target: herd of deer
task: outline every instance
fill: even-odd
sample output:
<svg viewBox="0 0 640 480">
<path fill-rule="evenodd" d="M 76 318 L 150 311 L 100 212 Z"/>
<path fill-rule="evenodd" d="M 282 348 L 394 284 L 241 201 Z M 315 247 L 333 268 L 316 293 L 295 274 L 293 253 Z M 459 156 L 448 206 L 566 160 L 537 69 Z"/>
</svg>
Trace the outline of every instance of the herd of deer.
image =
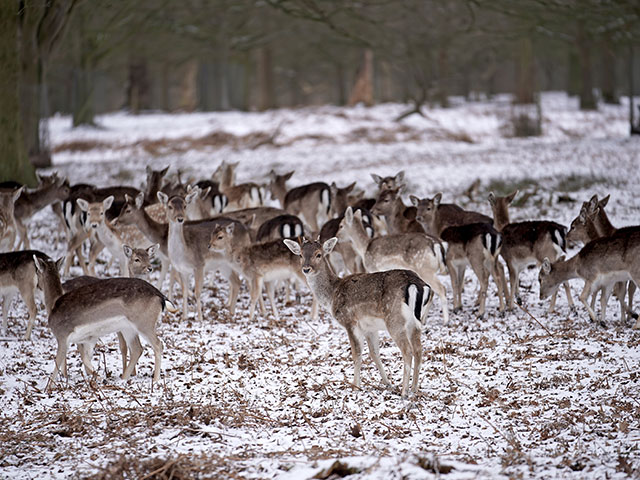
<svg viewBox="0 0 640 480">
<path fill-rule="evenodd" d="M 139 334 L 150 343 L 155 353 L 154 382 L 160 377 L 162 345 L 156 333 L 156 323 L 164 310 L 177 311 L 172 302 L 175 281 L 182 287 L 182 316 L 187 318 L 189 292 L 193 293 L 197 318 L 203 320 L 201 293 L 206 273 L 216 271 L 229 281 L 228 310 L 233 316 L 242 280 L 247 280 L 250 298 L 249 317 L 253 319 L 257 303 L 265 315 L 262 291 L 265 287 L 275 319 L 279 318 L 275 297 L 276 285 L 283 282 L 288 300 L 290 284 L 307 284 L 313 295 L 312 317 L 322 305 L 347 331 L 354 364 L 354 384 L 359 387 L 362 348 L 364 339 L 385 386 L 391 385 L 380 360 L 378 331 L 386 329 L 400 349 L 403 361 L 402 396 L 416 392 L 422 359 L 421 330 L 434 295 L 438 295 L 445 323 L 449 317 L 446 289 L 437 275 L 450 274 L 454 312 L 461 310 L 465 269 L 469 265 L 478 279 L 477 314 L 484 316 L 490 276 L 496 284 L 500 312 L 512 308 L 519 295 L 519 274 L 530 265 L 539 265 L 540 298 L 551 296 L 550 311 L 554 309 L 557 288 L 563 284 L 570 307 L 574 307 L 567 280 L 580 277 L 586 282 L 580 298 L 594 322 L 596 293 L 602 290 L 600 321 L 604 323 L 607 301 L 613 291 L 620 303 L 622 321 L 630 314 L 633 294 L 640 278 L 640 227 L 613 228 L 604 210 L 609 197 L 600 200 L 595 196 L 584 204 L 569 230 L 554 221 L 510 222 L 508 209 L 517 192 L 504 197 L 488 194 L 494 218 L 442 202 L 442 193 L 430 198 L 410 197 L 411 207 L 403 203 L 404 171 L 389 177 L 372 176 L 378 187 L 376 198 L 363 198 L 363 192 L 354 193 L 355 183 L 344 188 L 320 182 L 287 188 L 294 171 L 281 175 L 271 170 L 267 187 L 276 206 L 264 206 L 265 187 L 254 183 L 235 184 L 235 164 L 222 163 L 209 181 L 165 183 L 168 167 L 157 172 L 148 167 L 145 191 L 123 186 L 100 188 L 86 184 L 72 185 L 54 175 L 40 178 L 40 185 L 32 191 L 10 181 L 0 185 L 0 249 L 0 289 L 3 299 L 3 332 L 6 336 L 8 309 L 15 293 L 19 292 L 30 313 L 25 338 L 29 339 L 36 316 L 35 294 L 42 291 L 51 329 L 58 343 L 54 369 L 48 386 L 53 386 L 60 370 L 66 375 L 66 353 L 71 342 L 77 344 L 87 373 L 92 374 L 91 353 L 100 336 L 118 333 L 125 379 L 132 375 L 142 351 Z M 55 261 L 38 250 L 30 250 L 26 223 L 33 214 L 49 204 L 58 216 L 68 241 L 66 259 Z M 119 264 L 120 278 L 95 278 L 95 260 L 105 247 Z M 149 275 L 154 255 L 158 254 L 162 269 L 155 287 L 140 278 Z M 139 230 L 146 248 L 133 248 L 124 241 L 126 228 Z M 61 283 L 60 268 L 67 278 L 76 255 L 84 275 Z M 565 261 L 567 240 L 586 244 L 577 255 Z M 508 286 L 500 258 L 508 265 Z M 189 276 L 195 276 L 192 291 Z"/>
</svg>

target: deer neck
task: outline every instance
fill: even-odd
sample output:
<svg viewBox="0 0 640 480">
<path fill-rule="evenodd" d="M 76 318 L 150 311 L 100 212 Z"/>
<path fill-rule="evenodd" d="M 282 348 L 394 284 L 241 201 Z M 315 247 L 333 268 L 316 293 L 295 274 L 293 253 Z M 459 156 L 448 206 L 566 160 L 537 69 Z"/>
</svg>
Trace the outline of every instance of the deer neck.
<svg viewBox="0 0 640 480">
<path fill-rule="evenodd" d="M 389 229 L 390 229 L 389 234 L 395 234 L 404 232 L 404 227 L 406 220 L 403 215 L 406 208 L 406 206 L 400 197 L 397 197 L 394 202 L 390 213 L 390 217 L 387 221 Z"/>
<path fill-rule="evenodd" d="M 511 223 L 509 214 L 508 207 L 503 207 L 501 208 L 494 208 L 493 210 L 494 222 L 494 226 L 496 230 L 501 231 L 507 225 Z"/>
<path fill-rule="evenodd" d="M 53 309 L 57 300 L 64 294 L 60 279 L 57 275 L 49 274 L 46 282 L 43 288 L 45 306 L 48 314 L 50 316 Z"/>
<path fill-rule="evenodd" d="M 273 198 L 277 199 L 283 209 L 284 207 L 285 199 L 287 191 L 285 184 L 279 182 L 271 185 L 271 193 Z"/>
<path fill-rule="evenodd" d="M 168 225 L 163 223 L 156 222 L 143 208 L 141 208 L 139 222 L 135 224 L 147 239 L 152 242 L 160 244 L 161 248 L 164 244 L 166 247 L 168 229 Z"/>
<path fill-rule="evenodd" d="M 316 275 L 310 277 L 306 277 L 309 285 L 320 305 L 326 308 L 327 310 L 332 311 L 333 295 L 340 281 L 340 279 L 331 269 L 326 258 L 324 258 L 322 262 L 322 266 Z"/>
<path fill-rule="evenodd" d="M 362 222 L 358 224 L 354 224 L 348 232 L 348 235 L 351 240 L 354 250 L 359 254 L 361 258 L 365 258 L 365 253 L 370 243 L 370 239 L 366 232 L 365 228 L 363 227 Z"/>
<path fill-rule="evenodd" d="M 577 271 L 579 264 L 579 257 L 580 256 L 576 255 L 565 261 L 559 261 L 553 264 L 554 282 L 557 284 L 559 284 L 578 277 Z"/>
<path fill-rule="evenodd" d="M 609 236 L 615 233 L 617 229 L 612 225 L 606 213 L 603 208 L 599 208 L 598 212 L 593 221 L 594 226 L 598 233 L 601 237 L 605 236 Z"/>
</svg>

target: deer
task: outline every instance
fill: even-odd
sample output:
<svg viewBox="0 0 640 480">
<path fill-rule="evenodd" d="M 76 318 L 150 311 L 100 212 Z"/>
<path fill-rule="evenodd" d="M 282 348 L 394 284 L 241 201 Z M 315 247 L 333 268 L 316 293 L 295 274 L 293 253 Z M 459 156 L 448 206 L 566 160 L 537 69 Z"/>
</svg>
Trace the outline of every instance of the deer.
<svg viewBox="0 0 640 480">
<path fill-rule="evenodd" d="M 256 302 L 260 302 L 261 308 L 264 314 L 264 306 L 261 298 L 263 286 L 266 286 L 267 294 L 270 301 L 274 319 L 279 320 L 279 315 L 274 296 L 274 282 L 294 278 L 305 284 L 306 280 L 300 271 L 298 258 L 283 244 L 281 239 L 251 245 L 251 240 L 248 230 L 240 222 L 233 222 L 226 225 L 219 225 L 212 230 L 208 248 L 212 251 L 225 255 L 229 260 L 235 271 L 247 279 L 250 289 L 249 319 L 253 321 Z M 315 318 L 317 309 L 314 302 L 312 309 L 312 317 Z"/>
<path fill-rule="evenodd" d="M 350 241 L 354 249 L 363 260 L 364 267 L 366 272 L 377 272 L 394 269 L 403 269 L 412 270 L 439 296 L 442 309 L 444 323 L 448 322 L 449 315 L 445 288 L 435 275 L 439 272 L 444 273 L 445 269 L 445 249 L 441 242 L 434 238 L 422 233 L 406 233 L 370 238 L 363 222 L 362 211 L 358 209 L 355 213 L 349 206 L 339 226 L 337 238 Z"/>
<path fill-rule="evenodd" d="M 403 185 L 398 187 L 384 190 L 380 192 L 371 211 L 373 214 L 385 217 L 388 234 L 396 234 L 413 232 L 416 233 L 425 233 L 423 226 L 416 220 L 416 208 L 412 206 L 409 207 L 405 205 L 401 197 L 401 193 L 404 189 Z"/>
<path fill-rule="evenodd" d="M 241 222 L 249 229 L 252 239 L 256 240 L 258 231 L 261 225 L 279 216 L 288 215 L 287 212 L 279 208 L 274 207 L 262 206 L 263 207 L 258 207 L 236 210 L 231 212 L 227 212 L 212 218 L 224 218 Z"/>
<path fill-rule="evenodd" d="M 48 256 L 42 252 L 35 250 L 21 250 L 12 252 L 0 253 L 0 293 L 2 294 L 3 302 L 2 315 L 3 313 L 2 330 L 3 335 L 7 335 L 8 310 L 16 293 L 19 293 L 27 307 L 28 313 L 28 320 L 27 329 L 23 338 L 26 340 L 30 339 L 37 313 L 37 309 L 35 301 L 36 295 L 36 288 L 38 283 L 34 261 L 34 257 L 46 260 L 50 260 Z"/>
<path fill-rule="evenodd" d="M 404 180 L 405 172 L 402 170 L 394 176 L 389 176 L 383 177 L 379 175 L 371 173 L 371 176 L 378 188 L 378 194 L 385 190 L 389 190 L 398 188 L 404 186 Z"/>
<path fill-rule="evenodd" d="M 295 238 L 304 236 L 304 229 L 302 221 L 297 216 L 286 214 L 274 217 L 262 223 L 258 229 L 256 235 L 256 242 L 260 242 L 260 243 L 273 240 L 287 238 Z"/>
<path fill-rule="evenodd" d="M 54 203 L 64 200 L 69 196 L 71 190 L 67 180 L 60 178 L 59 179 L 55 173 L 48 177 L 39 177 L 40 181 L 39 187 L 34 190 L 24 190 L 15 202 L 15 208 L 14 212 L 15 222 L 19 237 L 17 248 L 30 249 L 30 244 L 27 232 L 27 228 L 25 224 L 32 215 L 43 208 Z"/>
<path fill-rule="evenodd" d="M 212 180 L 218 182 L 219 187 L 219 191 L 227 197 L 228 203 L 226 208 L 230 211 L 242 209 L 258 207 L 263 204 L 263 196 L 261 186 L 255 183 L 251 182 L 240 184 L 235 184 L 236 170 L 238 163 L 226 163 L 224 160 L 212 176 Z"/>
<path fill-rule="evenodd" d="M 159 170 L 153 170 L 151 166 L 147 165 L 145 170 L 146 174 L 146 188 L 144 192 L 144 201 L 145 205 L 153 204 L 158 202 L 157 196 L 157 192 L 162 190 L 163 180 L 169 170 L 169 166 Z"/>
<path fill-rule="evenodd" d="M 446 262 L 451 280 L 453 295 L 454 313 L 462 310 L 462 293 L 464 286 L 464 274 L 466 267 L 470 266 L 479 281 L 480 287 L 476 304 L 478 308 L 478 316 L 482 318 L 485 312 L 489 278 L 491 274 L 498 289 L 499 311 L 503 312 L 505 308 L 506 290 L 506 282 L 503 268 L 498 259 L 502 245 L 502 235 L 491 225 L 487 223 L 474 223 L 470 224 L 447 227 L 439 236 L 447 245 Z"/>
<path fill-rule="evenodd" d="M 302 245 L 289 239 L 282 240 L 294 254 L 301 257 L 300 265 L 310 287 L 318 301 L 347 332 L 354 366 L 354 386 L 359 389 L 361 385 L 362 342 L 366 339 L 371 357 L 380 374 L 382 381 L 387 387 L 391 386 L 379 356 L 379 330 L 386 330 L 400 349 L 403 361 L 402 397 L 408 397 L 412 363 L 413 375 L 410 392 L 414 394 L 418 391 L 419 374 L 422 362 L 421 323 L 425 309 L 433 294 L 431 289 L 415 272 L 408 270 L 392 270 L 381 272 L 354 274 L 341 279 L 332 271 L 327 259 L 338 240 L 334 237 L 322 243 L 305 241 Z"/>
<path fill-rule="evenodd" d="M 81 287 L 64 294 L 60 280 L 59 271 L 63 259 L 56 261 L 33 256 L 39 281 L 43 289 L 48 318 L 48 324 L 57 342 L 55 365 L 47 386 L 48 391 L 53 388 L 59 371 L 67 378 L 66 358 L 70 343 L 77 343 L 87 375 L 94 375 L 90 357 L 96 342 L 100 337 L 117 332 L 121 333 L 131 351 L 131 357 L 122 376 L 124 380 L 129 378 L 142 352 L 142 348 L 136 337 L 140 335 L 151 344 L 155 359 L 153 382 L 158 382 L 160 378 L 163 346 L 156 333 L 156 324 L 165 309 L 171 313 L 178 311 L 161 292 L 144 280 L 133 278 L 113 278 L 101 280 Z"/>
<path fill-rule="evenodd" d="M 17 232 L 17 227 L 15 217 L 15 202 L 21 195 L 25 187 L 21 186 L 17 188 L 9 190 L 0 190 L 0 251 L 14 251 L 15 243 Z"/>
<path fill-rule="evenodd" d="M 601 295 L 601 316 L 600 324 L 605 327 L 606 305 L 608 297 L 616 282 L 632 281 L 637 287 L 640 281 L 640 230 L 634 229 L 623 229 L 611 236 L 598 238 L 588 243 L 573 257 L 567 260 L 562 260 L 551 262 L 549 258 L 544 258 L 539 272 L 540 298 L 544 299 L 556 292 L 559 284 L 578 277 L 584 280 L 585 284 L 579 298 L 586 308 L 590 318 L 594 322 L 598 321 L 596 315 L 587 299 L 599 289 L 603 288 L 607 294 Z M 640 329 L 640 321 L 636 321 L 633 329 Z"/>
<path fill-rule="evenodd" d="M 145 249 L 141 248 L 133 248 L 127 245 L 123 245 L 123 251 L 129 260 L 128 265 L 128 278 L 142 278 L 148 276 L 152 271 L 151 261 L 158 249 L 158 245 L 156 244 Z M 67 293 L 78 288 L 101 280 L 100 278 L 89 276 L 81 276 L 65 281 L 62 285 L 63 293 Z M 127 342 L 122 334 L 118 332 L 119 347 L 121 352 L 123 367 L 123 376 L 127 366 L 128 349 Z M 139 338 L 137 334 L 133 340 L 138 346 L 134 348 L 142 348 Z M 135 365 L 131 374 L 135 375 Z"/>
<path fill-rule="evenodd" d="M 347 186 L 342 188 L 337 186 L 336 182 L 332 182 L 330 186 L 331 208 L 329 214 L 330 218 L 335 218 L 336 216 L 343 215 L 347 207 L 352 204 L 353 197 L 350 195 L 356 185 L 356 181 Z"/>
<path fill-rule="evenodd" d="M 339 240 L 329 256 L 330 263 L 336 272 L 343 270 L 349 273 L 355 273 L 364 272 L 363 258 L 354 248 L 352 242 L 343 235 L 338 236 L 341 223 L 344 218 L 344 214 L 325 222 L 320 231 L 318 237 L 319 241 L 323 242 L 337 235 Z M 370 239 L 374 237 L 375 231 L 372 225 L 373 218 L 370 212 L 363 208 L 351 207 L 353 211 L 361 211 L 362 222 L 366 233 Z"/>
<path fill-rule="evenodd" d="M 421 199 L 415 196 L 410 196 L 411 201 L 416 210 L 416 219 L 423 227 L 426 232 L 439 238 L 444 230 L 449 227 L 474 223 L 483 223 L 492 224 L 493 220 L 489 217 L 483 214 L 477 212 L 465 210 L 454 204 L 441 203 L 442 193 L 437 193 L 434 197 Z"/>
<path fill-rule="evenodd" d="M 511 223 L 508 208 L 517 193 L 517 190 L 511 194 L 503 197 L 497 197 L 493 192 L 489 193 L 488 198 L 494 217 L 493 221 L 496 228 L 503 235 L 503 242 L 500 254 L 506 262 L 509 275 L 510 285 L 508 303 L 508 308 L 512 309 L 516 298 L 521 302 L 519 295 L 519 276 L 522 270 L 531 265 L 540 265 L 545 257 L 555 261 L 561 258 L 566 252 L 566 227 L 555 222 L 547 221 L 530 221 Z M 565 291 L 569 307 L 573 309 L 574 305 L 569 284 L 564 282 Z M 553 293 L 548 312 L 554 312 L 557 292 Z"/>
<path fill-rule="evenodd" d="M 270 180 L 268 185 L 270 193 L 272 198 L 278 202 L 282 208 L 285 208 L 285 199 L 288 189 L 286 183 L 293 175 L 296 171 L 291 171 L 281 175 L 277 174 L 274 170 L 271 170 L 268 175 Z"/>
<path fill-rule="evenodd" d="M 614 227 L 609 220 L 604 208 L 608 203 L 610 196 L 608 195 L 600 201 L 597 195 L 593 195 L 589 201 L 583 203 L 580 211 L 578 215 L 572 222 L 566 239 L 571 241 L 580 242 L 586 245 L 588 242 L 598 238 L 613 235 L 622 230 Z M 636 285 L 630 281 L 627 288 L 626 282 L 617 284 L 613 287 L 613 292 L 620 304 L 620 310 L 621 320 L 624 324 L 627 313 L 634 318 L 638 318 L 638 314 L 632 310 L 633 297 L 636 289 Z M 591 300 L 591 308 L 595 309 L 596 293 Z M 629 298 L 628 303 L 624 301 L 627 290 Z M 625 230 L 639 228 L 637 227 L 625 227 Z M 606 294 L 605 290 L 601 289 L 601 295 Z M 608 299 L 602 301 L 608 302 Z"/>
<path fill-rule="evenodd" d="M 90 230 L 94 232 L 100 243 L 106 247 L 114 258 L 118 260 L 120 276 L 123 276 L 127 270 L 127 260 L 123 250 L 123 241 L 119 233 L 107 218 L 107 212 L 111 206 L 114 200 L 114 196 L 110 196 L 101 201 L 90 203 L 83 199 L 77 199 L 77 203 L 81 210 L 87 214 L 86 224 Z M 95 261 L 101 249 L 96 248 L 92 248 L 90 252 L 88 269 L 91 274 L 95 275 Z"/>
<path fill-rule="evenodd" d="M 218 183 L 210 180 L 200 180 L 195 185 L 205 193 L 201 195 L 208 211 L 207 217 L 211 217 L 223 213 L 226 209 L 228 205 L 228 199 L 224 194 L 220 192 Z"/>
<path fill-rule="evenodd" d="M 284 200 L 284 209 L 290 214 L 299 216 L 309 227 L 312 232 L 319 232 L 319 222 L 323 222 L 330 217 L 332 200 L 330 186 L 323 182 L 316 182 L 296 187 L 290 190 L 286 194 Z"/>
<path fill-rule="evenodd" d="M 219 269 L 230 281 L 228 309 L 231 315 L 234 315 L 236 303 L 240 285 L 240 279 L 236 273 L 220 254 L 209 251 L 208 246 L 211 230 L 219 223 L 229 223 L 229 219 L 224 218 L 187 222 L 185 221 L 187 205 L 194 201 L 197 192 L 192 192 L 185 197 L 177 195 L 169 197 L 162 192 L 158 192 L 158 198 L 166 207 L 169 221 L 168 226 L 168 254 L 172 266 L 179 274 L 181 278 L 183 297 L 183 319 L 187 319 L 188 309 L 188 285 L 189 275 L 193 272 L 195 280 L 195 287 L 196 313 L 199 321 L 203 321 L 201 294 L 205 271 Z"/>
</svg>

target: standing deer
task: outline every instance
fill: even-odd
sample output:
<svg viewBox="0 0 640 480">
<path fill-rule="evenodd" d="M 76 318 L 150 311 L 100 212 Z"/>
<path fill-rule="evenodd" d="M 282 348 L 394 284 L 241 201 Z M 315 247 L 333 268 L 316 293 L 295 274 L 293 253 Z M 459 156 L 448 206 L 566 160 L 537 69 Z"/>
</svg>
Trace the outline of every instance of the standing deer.
<svg viewBox="0 0 640 480">
<path fill-rule="evenodd" d="M 506 197 L 496 197 L 491 191 L 488 197 L 494 216 L 494 224 L 503 237 L 503 242 L 501 254 L 507 265 L 510 281 L 508 308 L 513 309 L 515 297 L 520 304 L 519 292 L 519 275 L 527 266 L 535 264 L 539 266 L 545 257 L 555 261 L 561 258 L 566 252 L 566 227 L 552 221 L 531 221 L 510 223 L 509 212 L 508 208 L 517 193 L 516 191 Z M 569 284 L 565 281 L 564 286 L 570 308 L 574 308 Z M 550 303 L 549 312 L 554 312 L 557 292 L 554 292 Z"/>
<path fill-rule="evenodd" d="M 327 259 L 338 239 L 334 237 L 321 244 L 317 242 L 305 242 L 302 246 L 291 240 L 283 240 L 293 253 L 302 257 L 301 264 L 302 271 L 319 304 L 329 311 L 338 323 L 344 327 L 348 334 L 354 366 L 354 385 L 359 389 L 361 384 L 360 374 L 363 339 L 368 341 L 370 355 L 380 374 L 383 383 L 387 386 L 391 385 L 385 372 L 379 354 L 378 330 L 387 330 L 401 351 L 403 362 L 402 396 L 407 397 L 413 363 L 412 393 L 417 392 L 422 359 L 421 322 L 425 309 L 432 296 L 430 287 L 411 270 L 398 270 L 350 275 L 342 279 L 333 273 Z"/>
<path fill-rule="evenodd" d="M 421 199 L 415 196 L 410 196 L 410 200 L 416 209 L 416 219 L 424 228 L 426 232 L 437 237 L 448 227 L 453 226 L 465 225 L 475 223 L 483 223 L 492 224 L 493 220 L 489 217 L 483 214 L 477 212 L 465 210 L 454 204 L 441 203 L 442 193 L 438 193 L 432 198 L 425 198 Z"/>
<path fill-rule="evenodd" d="M 382 236 L 371 239 L 368 235 L 362 220 L 362 210 L 357 210 L 354 215 L 352 208 L 348 207 L 340 224 L 337 237 L 350 240 L 354 248 L 363 260 L 364 267 L 366 272 L 377 272 L 394 269 L 402 269 L 413 270 L 439 296 L 442 309 L 444 323 L 448 322 L 448 306 L 445 288 L 438 279 L 436 273 L 445 271 L 445 248 L 438 240 L 423 233 L 408 233 Z"/>
<path fill-rule="evenodd" d="M 15 247 L 15 241 L 17 233 L 17 227 L 15 217 L 15 201 L 19 198 L 23 191 L 24 187 L 21 186 L 15 189 L 0 190 L 0 251 L 13 251 Z"/>
<path fill-rule="evenodd" d="M 62 261 L 43 260 L 39 257 L 34 256 L 38 280 L 44 291 L 45 303 L 49 318 L 49 326 L 57 341 L 57 349 L 54 368 L 49 381 L 49 389 L 54 385 L 59 371 L 67 377 L 66 359 L 68 348 L 71 343 L 77 343 L 87 375 L 93 374 L 90 356 L 97 341 L 102 336 L 118 332 L 123 335 L 131 352 L 131 358 L 121 378 L 126 379 L 131 375 L 142 352 L 141 343 L 135 341 L 138 334 L 151 344 L 155 357 L 153 381 L 157 382 L 160 378 L 162 352 L 163 348 L 156 332 L 156 324 L 165 307 L 170 312 L 177 311 L 160 291 L 145 281 L 134 278 L 114 278 L 97 281 L 64 294 L 58 271 Z"/>
</svg>

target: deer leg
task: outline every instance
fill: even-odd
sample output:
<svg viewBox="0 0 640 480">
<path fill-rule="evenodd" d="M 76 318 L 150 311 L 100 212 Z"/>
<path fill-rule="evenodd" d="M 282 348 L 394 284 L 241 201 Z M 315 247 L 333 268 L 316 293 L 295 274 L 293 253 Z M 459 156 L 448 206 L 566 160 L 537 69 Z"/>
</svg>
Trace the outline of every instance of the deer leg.
<svg viewBox="0 0 640 480">
<path fill-rule="evenodd" d="M 570 309 L 575 309 L 575 305 L 572 296 L 570 287 L 569 282 L 564 282 L 563 284 L 565 291 L 565 292 L 567 299 L 568 304 Z"/>
<path fill-rule="evenodd" d="M 196 309 L 199 321 L 202 322 L 203 320 L 202 304 L 201 299 L 201 294 L 203 285 L 204 277 L 204 272 L 202 267 L 196 269 L 194 273 L 195 281 L 195 291 Z"/>
<path fill-rule="evenodd" d="M 401 352 L 403 360 L 402 398 L 406 398 L 408 393 L 412 362 L 413 358 L 413 348 L 409 340 L 407 328 L 410 321 L 404 318 L 405 321 L 399 326 L 390 330 L 389 333 L 398 346 Z"/>
<path fill-rule="evenodd" d="M 163 347 L 162 343 L 159 339 L 155 330 L 155 326 L 158 319 L 162 312 L 161 310 L 153 312 L 153 315 L 149 315 L 149 318 L 142 322 L 138 328 L 140 333 L 150 344 L 154 352 L 155 361 L 153 377 L 153 382 L 157 382 L 160 378 Z M 130 365 L 135 362 L 130 362 Z"/>
<path fill-rule="evenodd" d="M 19 250 L 22 245 L 24 250 L 30 249 L 30 243 L 28 237 L 27 230 L 25 226 L 20 218 L 16 218 L 15 221 L 16 228 L 18 232 L 19 236 L 18 248 Z"/>
<path fill-rule="evenodd" d="M 506 296 L 505 292 L 506 284 L 504 276 L 504 272 L 500 263 L 499 265 L 499 260 L 496 258 L 489 262 L 488 269 L 489 269 L 497 288 L 498 293 L 499 305 L 499 312 L 503 312 L 505 309 L 505 304 Z"/>
<path fill-rule="evenodd" d="M 74 252 L 78 258 L 78 262 L 82 269 L 84 274 L 88 274 L 86 263 L 82 254 L 82 244 L 88 237 L 87 233 L 83 231 L 79 231 L 71 237 L 68 243 L 67 254 L 64 271 L 64 275 L 68 277 L 69 273 L 70 267 L 73 262 Z"/>
<path fill-rule="evenodd" d="M 592 282 L 588 280 L 585 280 L 585 284 L 582 292 L 579 298 L 586 308 L 590 317 L 593 322 L 597 321 L 595 313 L 587 301 L 589 296 L 591 292 Z"/>
<path fill-rule="evenodd" d="M 88 341 L 88 342 L 79 343 L 78 348 L 85 371 L 87 376 L 90 377 L 94 374 L 94 370 L 91 363 L 91 357 L 95 346 L 95 342 Z"/>
<path fill-rule="evenodd" d="M 231 316 L 235 315 L 235 310 L 239 293 L 241 283 L 241 279 L 235 271 L 230 272 L 229 281 L 230 282 L 229 289 L 228 308 Z"/>
<path fill-rule="evenodd" d="M 125 369 L 124 367 L 122 377 L 123 381 L 127 379 L 132 375 L 135 375 L 136 365 L 143 351 L 139 336 L 134 329 L 127 329 L 118 333 L 119 340 L 121 338 L 125 345 L 125 356 L 127 349 L 130 351 L 130 358 Z"/>
<path fill-rule="evenodd" d="M 61 372 L 64 377 L 67 377 L 66 364 L 66 357 L 68 346 L 65 341 L 58 340 L 58 344 L 57 349 L 54 369 L 50 377 L 48 388 L 49 391 L 53 386 L 57 377 L 58 373 Z"/>
<path fill-rule="evenodd" d="M 361 385 L 361 369 L 362 357 L 361 359 L 362 351 L 362 341 L 359 335 L 355 332 L 351 330 L 347 330 L 348 335 L 351 349 L 352 359 L 354 363 L 354 378 L 353 385 L 359 389 Z"/>
<path fill-rule="evenodd" d="M 271 306 L 274 317 L 278 322 L 280 319 L 278 309 L 276 304 L 274 292 L 274 282 L 269 282 L 265 285 L 267 293 Z M 262 285 L 262 278 L 260 282 Z"/>
<path fill-rule="evenodd" d="M 391 386 L 384 368 L 380 359 L 379 350 L 379 337 L 378 332 L 374 331 L 365 333 L 365 336 L 369 349 L 370 358 L 372 359 L 379 372 L 383 382 L 387 387 Z"/>
<path fill-rule="evenodd" d="M 510 290 L 509 293 L 508 306 L 509 310 L 514 308 L 514 300 L 517 295 L 519 291 L 518 280 L 519 273 L 516 268 L 511 262 L 507 261 L 507 267 L 509 275 Z"/>
<path fill-rule="evenodd" d="M 34 326 L 37 313 L 37 309 L 35 301 L 35 284 L 31 284 L 19 289 L 21 296 L 27 307 L 28 311 L 28 322 L 27 329 L 24 338 L 29 341 L 33 327 Z"/>
<path fill-rule="evenodd" d="M 485 311 L 489 277 L 489 272 L 484 263 L 484 260 L 476 260 L 470 259 L 470 264 L 479 282 L 480 286 L 477 299 L 478 309 L 478 316 L 483 318 Z"/>
<path fill-rule="evenodd" d="M 187 274 L 179 273 L 181 279 L 182 287 L 183 314 L 182 315 L 183 321 L 186 321 L 188 317 L 188 290 L 189 282 L 188 284 L 189 279 Z"/>
<path fill-rule="evenodd" d="M 13 300 L 14 295 L 6 293 L 3 296 L 3 305 L 2 310 L 3 316 L 2 327 L 2 331 L 3 335 L 7 335 L 8 321 L 8 311 L 11 304 Z"/>
<path fill-rule="evenodd" d="M 446 290 L 443 284 L 439 280 L 435 274 L 423 274 L 422 278 L 424 279 L 438 296 L 440 301 L 443 315 L 443 320 L 445 324 L 449 322 L 448 302 L 446 294 Z M 429 309 L 433 300 L 433 296 L 427 305 L 425 309 L 425 314 Z M 423 319 L 424 317 L 427 315 L 423 315 Z M 455 293 L 454 296 L 455 299 Z"/>
<path fill-rule="evenodd" d="M 409 338 L 412 348 L 414 369 L 413 376 L 412 386 L 411 390 L 414 394 L 418 391 L 419 377 L 419 373 L 421 368 L 422 360 L 422 349 L 421 338 L 419 329 L 415 328 L 408 327 L 410 331 L 409 332 Z"/>
<path fill-rule="evenodd" d="M 462 309 L 461 305 L 461 301 L 460 290 L 461 292 L 460 283 L 458 277 L 458 273 L 455 267 L 452 262 L 447 262 L 447 267 L 449 271 L 451 282 L 453 294 L 453 311 L 454 313 L 458 312 Z"/>
</svg>

